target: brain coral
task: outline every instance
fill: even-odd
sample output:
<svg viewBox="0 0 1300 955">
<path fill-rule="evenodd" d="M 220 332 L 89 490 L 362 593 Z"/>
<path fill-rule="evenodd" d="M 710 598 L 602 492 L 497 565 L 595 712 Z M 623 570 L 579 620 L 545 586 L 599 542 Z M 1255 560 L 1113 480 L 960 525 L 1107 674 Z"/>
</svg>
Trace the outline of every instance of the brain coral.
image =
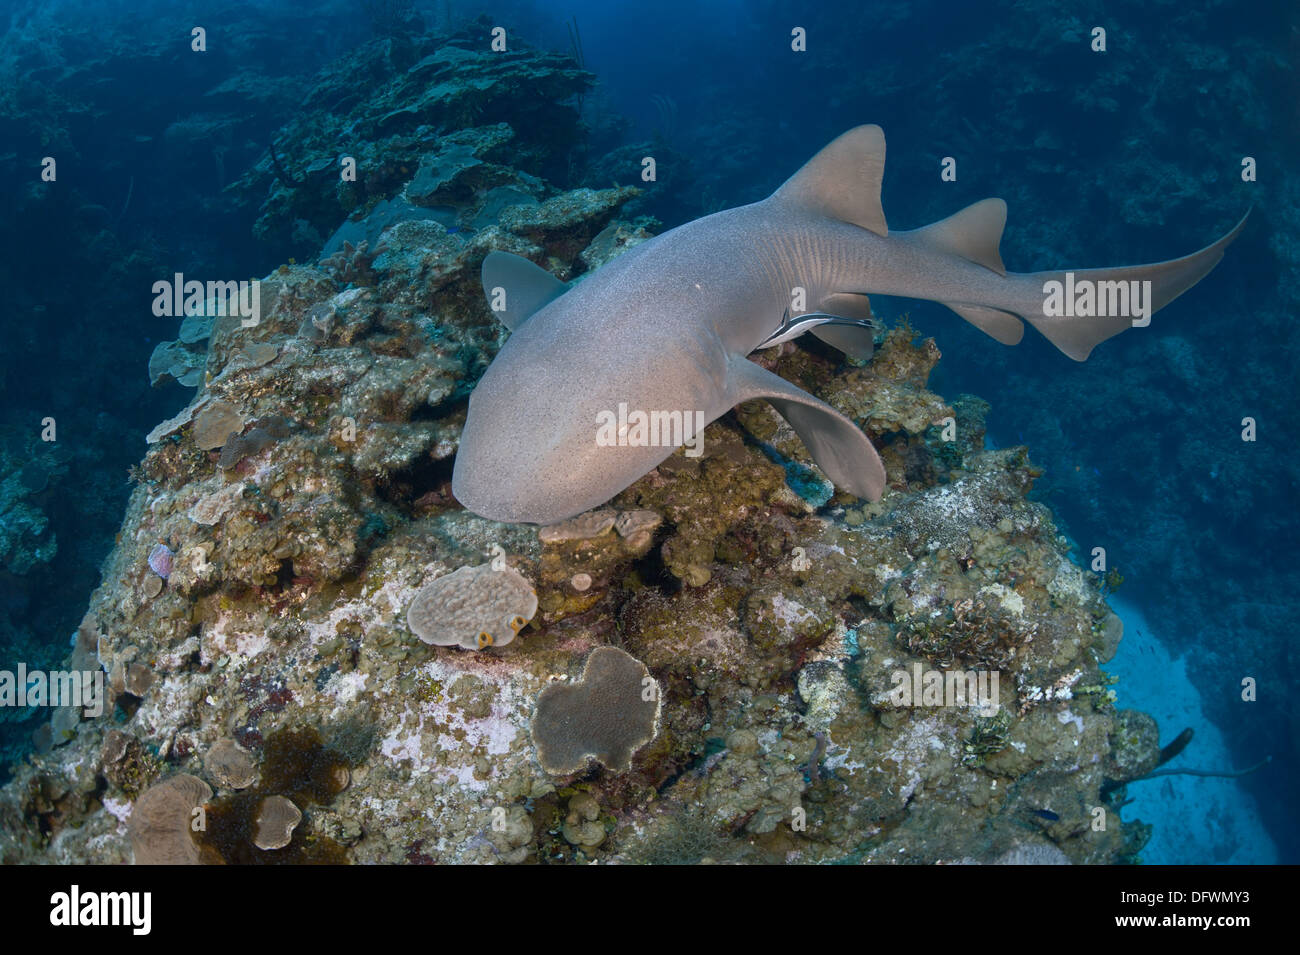
<svg viewBox="0 0 1300 955">
<path fill-rule="evenodd" d="M 407 620 L 410 630 L 425 643 L 442 646 L 457 646 L 468 649 L 507 645 L 535 614 L 538 605 L 536 593 L 524 576 L 507 565 L 495 571 L 489 563 L 473 567 L 463 567 L 428 584 L 417 594 L 408 611 Z"/>
<path fill-rule="evenodd" d="M 583 769 L 591 757 L 618 774 L 629 770 L 633 755 L 658 733 L 659 686 L 642 663 L 619 648 L 599 647 L 588 656 L 581 679 L 573 683 L 549 685 L 539 693 L 532 723 L 532 734 L 542 768 L 554 775 L 567 775 Z"/>
</svg>

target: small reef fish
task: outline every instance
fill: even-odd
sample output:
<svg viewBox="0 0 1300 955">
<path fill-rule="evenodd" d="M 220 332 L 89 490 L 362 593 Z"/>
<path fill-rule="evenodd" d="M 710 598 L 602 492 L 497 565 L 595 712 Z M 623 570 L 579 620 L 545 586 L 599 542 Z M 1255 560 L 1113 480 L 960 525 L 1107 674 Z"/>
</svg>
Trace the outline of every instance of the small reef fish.
<svg viewBox="0 0 1300 955">
<path fill-rule="evenodd" d="M 1002 199 L 984 199 L 942 221 L 911 231 L 889 231 L 880 201 L 886 142 L 878 125 L 857 126 L 834 140 L 767 199 L 692 221 L 638 245 L 570 287 L 525 258 L 494 250 L 481 266 L 488 304 L 512 333 L 473 391 L 453 471 L 452 491 L 463 506 L 486 518 L 506 522 L 553 524 L 604 503 L 662 462 L 689 437 L 680 428 L 666 440 L 596 441 L 597 424 L 622 405 L 640 412 L 636 427 L 659 418 L 660 434 L 685 413 L 709 423 L 744 401 L 763 397 L 787 419 L 825 475 L 839 488 L 874 502 L 883 494 L 886 472 L 871 442 L 852 420 L 746 357 L 808 331 L 849 355 L 870 356 L 872 344 L 868 293 L 939 301 L 1004 345 L 1018 344 L 1027 321 L 1069 357 L 1083 362 L 1096 344 L 1138 324 L 1207 275 L 1245 224 L 1245 218 L 1215 243 L 1185 258 L 1141 266 L 1019 274 L 1006 272 L 998 252 L 1007 212 Z"/>
</svg>

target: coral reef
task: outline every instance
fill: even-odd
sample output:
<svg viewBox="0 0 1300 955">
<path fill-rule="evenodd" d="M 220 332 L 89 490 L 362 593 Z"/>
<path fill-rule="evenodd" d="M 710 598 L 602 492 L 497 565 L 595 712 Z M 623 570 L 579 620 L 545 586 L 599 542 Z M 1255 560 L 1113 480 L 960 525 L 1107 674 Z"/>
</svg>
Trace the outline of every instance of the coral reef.
<svg viewBox="0 0 1300 955">
<path fill-rule="evenodd" d="M 29 437 L 5 430 L 0 432 L 0 573 L 17 576 L 28 575 L 35 567 L 53 560 L 59 545 L 43 506 L 52 497 L 48 492 L 50 485 L 63 477 L 68 471 L 69 455 L 57 447 L 45 446 L 33 435 Z"/>
<path fill-rule="evenodd" d="M 212 790 L 204 781 L 188 774 L 180 773 L 154 785 L 136 799 L 131 809 L 128 828 L 134 857 L 138 865 L 191 865 L 199 863 L 200 852 L 191 827 L 196 814 L 212 796 Z"/>
<path fill-rule="evenodd" d="M 565 169 L 565 159 L 581 140 L 577 110 L 560 103 L 591 88 L 595 78 L 565 56 L 532 50 L 492 51 L 483 42 L 492 26 L 485 21 L 448 36 L 425 35 L 378 39 L 337 60 L 317 76 L 298 116 L 276 134 L 272 149 L 230 188 L 244 202 L 259 204 L 254 232 L 265 241 L 309 253 L 324 246 L 327 256 L 366 237 L 374 247 L 377 232 L 401 220 L 447 220 L 465 194 L 496 190 L 476 222 L 461 223 L 474 229 L 493 220 L 504 205 L 525 200 L 535 191 L 510 168 L 493 161 L 505 155 L 501 147 L 513 138 L 509 167 L 554 179 Z M 362 172 L 351 182 L 339 175 L 346 158 Z"/>
<path fill-rule="evenodd" d="M 990 861 L 1026 852 L 1090 863 L 1130 858 L 1136 841 L 1112 800 L 1139 763 L 1098 667 L 1118 639 L 1096 581 L 1073 564 L 1049 511 L 1025 497 L 1038 475 L 1021 448 L 985 450 L 979 399 L 945 402 L 926 387 L 940 352 L 906 325 L 886 331 L 870 364 L 844 367 L 833 353 L 787 345 L 763 360 L 861 422 L 880 444 L 890 490 L 875 506 L 837 495 L 769 407 L 748 405 L 710 425 L 699 459 L 678 452 L 604 508 L 543 530 L 490 523 L 462 511 L 449 493 L 450 467 L 468 388 L 502 340 L 477 287 L 478 264 L 491 247 L 511 248 L 571 277 L 611 255 L 643 226 L 611 219 L 631 192 L 579 190 L 542 196 L 470 236 L 430 218 L 389 224 L 364 271 L 285 266 L 263 280 L 263 320 L 256 328 L 218 317 L 209 333 L 205 380 L 189 410 L 154 437 L 89 622 L 121 723 L 81 720 L 67 743 L 32 759 L 0 796 L 3 859 L 125 860 L 131 803 L 159 774 L 199 775 L 225 794 L 209 801 L 199 852 L 243 862 L 321 858 L 356 861 Z M 990 716 L 982 699 L 897 701 L 898 677 L 957 668 L 999 676 L 1003 695 Z M 534 612 L 514 599 L 526 596 L 539 616 L 513 640 L 480 641 L 483 614 L 521 626 Z M 161 545 L 173 556 L 164 588 L 142 589 L 139 583 Z M 275 419 L 280 437 L 228 447 L 248 423 Z M 484 182 L 453 199 L 469 217 L 501 186 Z M 330 729 L 328 744 L 303 737 L 303 719 Z M 258 346 L 275 346 L 265 363 L 240 360 Z M 519 579 L 502 594 L 475 585 Z M 946 441 L 945 419 L 958 422 L 958 440 Z"/>
<path fill-rule="evenodd" d="M 286 264 L 262 278 L 262 322 L 188 316 L 132 358 L 139 388 L 154 380 L 184 409 L 152 430 L 121 529 L 70 662 L 105 672 L 113 703 L 99 720 L 62 709 L 39 725 L 41 746 L 0 793 L 0 856 L 4 861 L 725 862 L 1099 863 L 1137 860 L 1149 827 L 1121 818 L 1123 787 L 1159 764 L 1159 731 L 1149 716 L 1120 708 L 1104 670 L 1123 634 L 1097 576 L 1083 571 L 1060 516 L 1112 542 L 1139 525 L 1171 528 L 1125 544 L 1125 572 L 1187 618 L 1225 601 L 1207 592 L 1178 608 L 1172 587 L 1198 558 L 1168 544 L 1203 533 L 1222 554 L 1241 555 L 1232 531 L 1259 503 L 1254 462 L 1207 438 L 1152 442 L 1184 404 L 1203 420 L 1237 421 L 1240 401 L 1198 386 L 1216 367 L 1183 336 L 1162 336 L 1151 361 L 1087 365 L 1092 401 L 1078 401 L 1079 381 L 1038 379 L 983 342 L 978 353 L 997 405 L 1077 419 L 1035 418 L 1015 447 L 985 443 L 986 401 L 948 386 L 965 331 L 944 325 L 946 358 L 904 320 L 883 331 L 870 362 L 847 362 L 813 342 L 785 346 L 758 359 L 862 424 L 882 452 L 889 490 L 874 506 L 835 493 L 783 420 L 765 403 L 746 404 L 708 427 L 701 458 L 674 455 L 603 508 L 541 531 L 483 521 L 458 507 L 448 481 L 469 392 L 505 335 L 483 304 L 477 268 L 491 248 L 525 255 L 568 281 L 599 267 L 658 229 L 637 213 L 692 215 L 771 188 L 778 163 L 754 161 L 772 125 L 742 113 L 706 123 L 690 143 L 665 93 L 657 139 L 599 156 L 583 174 L 580 104 L 593 79 L 570 58 L 524 48 L 489 56 L 479 27 L 432 39 L 403 17 L 375 20 L 376 38 L 325 67 L 310 83 L 246 71 L 211 88 L 213 113 L 167 120 L 164 144 L 192 180 L 200 167 Z M 1059 128 L 1039 129 L 1029 176 L 1009 174 L 1035 98 L 1071 95 L 1084 121 L 1115 116 L 1117 84 L 1136 85 L 1137 59 L 1084 83 L 1049 76 L 1038 53 L 997 71 L 998 43 L 921 66 L 885 61 L 853 81 L 895 91 L 962 86 L 935 105 L 954 140 L 935 147 L 967 156 L 989 141 L 1008 144 L 985 161 L 1025 211 L 1057 194 L 1068 142 Z M 0 572 L 8 583 L 46 568 L 56 552 L 47 490 L 70 468 L 66 452 L 41 453 L 25 434 L 0 445 Z M 1116 226 L 1094 219 L 1100 241 L 1125 258 L 1123 224 L 1190 224 L 1237 208 L 1227 190 L 1206 206 L 1190 187 L 1154 204 L 1152 181 L 1177 186 L 1178 170 L 1147 146 L 1151 134 L 1098 161 L 1076 184 L 1087 198 L 1123 190 Z M 1063 434 L 1102 433 L 1131 484 L 1166 490 L 1149 513 L 1140 499 L 1111 496 L 1118 516 L 1097 524 L 1105 478 Z M 1091 259 L 1076 236 L 1022 210 L 1008 234 L 1008 261 Z M 1268 669 L 1282 651 L 1245 648 L 1250 633 L 1290 618 L 1281 598 L 1229 614 L 1222 647 Z M 593 704 L 577 690 L 614 678 L 615 742 L 566 737 L 565 712 Z M 1078 19 L 1004 17 L 1013 50 L 1058 49 L 1082 37 Z M 113 217 L 96 204 L 27 196 L 15 225 L 45 214 L 72 235 Z M 14 122 L 32 127 L 35 104 L 81 102 L 104 63 L 110 78 L 136 55 L 71 71 Z M 1167 101 L 1194 112 L 1195 88 L 1161 81 L 1126 129 L 1171 129 Z M 147 287 L 148 259 L 116 248 L 108 284 Z M 906 218 L 921 222 L 952 210 L 950 195 L 921 191 Z M 1248 357 L 1240 365 L 1260 396 L 1278 391 L 1278 376 Z M 1182 513 L 1171 484 L 1186 474 L 1205 509 Z M 1271 264 L 1290 275 L 1300 246 L 1276 235 Z M 1020 443 L 1079 465 L 1042 475 Z M 793 85 L 775 91 L 763 110 L 801 115 Z M 921 136 L 915 116 L 852 117 L 885 120 L 900 137 Z M 256 105 L 257 133 L 237 140 L 231 117 Z M 1188 49 L 1201 71 L 1218 77 L 1226 67 L 1203 47 Z M 1212 151 L 1214 123 L 1185 123 L 1200 150 Z M 1003 116 L 993 137 L 963 121 L 965 113 Z M 761 3 L 744 29 L 764 29 L 784 15 Z M 473 580 L 513 581 L 502 607 Z M 75 254 L 97 262 L 109 242 L 107 230 Z M 698 99 L 730 111 L 739 99 L 715 88 Z M 660 158 L 657 184 L 636 176 L 646 154 Z M 1265 569 L 1273 593 L 1284 594 L 1286 563 Z M 1265 536 L 1283 541 L 1295 520 L 1286 512 Z M 193 839 L 187 821 L 202 806 L 208 828 Z M 1224 353 L 1243 355 L 1243 336 L 1223 336 Z M 278 131 L 279 113 L 296 100 L 303 110 Z M 1032 489 L 1053 491 L 1054 517 Z"/>
<path fill-rule="evenodd" d="M 614 773 L 628 772 L 634 754 L 656 736 L 659 710 L 659 687 L 643 664 L 616 647 L 598 647 L 587 657 L 580 679 L 568 685 L 549 685 L 539 694 L 530 729 L 541 766 L 551 775 L 570 775 L 582 770 L 591 757 Z"/>
</svg>

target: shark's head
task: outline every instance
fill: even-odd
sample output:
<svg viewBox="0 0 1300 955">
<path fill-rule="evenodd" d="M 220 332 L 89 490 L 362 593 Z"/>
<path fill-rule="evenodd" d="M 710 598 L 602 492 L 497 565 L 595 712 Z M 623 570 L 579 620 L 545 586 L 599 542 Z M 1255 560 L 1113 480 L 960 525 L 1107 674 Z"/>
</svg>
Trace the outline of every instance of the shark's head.
<svg viewBox="0 0 1300 955">
<path fill-rule="evenodd" d="M 607 348 L 597 335 L 571 335 L 558 329 L 571 329 L 576 323 L 572 315 L 555 314 L 556 327 L 549 327 L 551 315 L 539 315 L 511 336 L 472 393 L 453 472 L 452 490 L 459 503 L 480 516 L 504 522 L 550 524 L 602 505 L 651 470 L 681 446 L 693 457 L 701 453 L 704 425 L 719 413 L 717 400 L 708 393 L 712 385 L 671 343 L 660 345 L 653 354 L 635 347 Z"/>
<path fill-rule="evenodd" d="M 457 500 L 470 511 L 492 520 L 513 523 L 550 524 L 601 505 L 660 463 L 674 448 L 651 445 L 619 441 L 618 401 L 593 375 L 565 358 L 546 360 L 524 347 L 523 334 L 514 336 L 473 392 L 453 471 L 452 490 Z"/>
<path fill-rule="evenodd" d="M 549 524 L 565 519 L 604 502 L 621 489 L 618 478 L 599 478 L 600 463 L 595 460 L 594 426 L 579 426 L 575 418 L 556 419 L 537 414 L 527 393 L 489 391 L 481 388 L 474 393 L 453 468 L 452 489 L 455 497 L 465 508 L 487 519 L 511 523 Z"/>
</svg>

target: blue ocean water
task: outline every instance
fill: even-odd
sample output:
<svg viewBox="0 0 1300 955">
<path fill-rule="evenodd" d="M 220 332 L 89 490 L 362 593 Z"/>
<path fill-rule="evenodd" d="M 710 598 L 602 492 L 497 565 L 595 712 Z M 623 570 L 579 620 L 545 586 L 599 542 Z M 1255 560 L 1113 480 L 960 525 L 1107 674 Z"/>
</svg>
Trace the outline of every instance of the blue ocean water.
<svg viewBox="0 0 1300 955">
<path fill-rule="evenodd" d="M 997 344 L 938 304 L 872 297 L 877 314 L 893 321 L 904 314 L 944 352 L 931 386 L 949 397 L 969 391 L 991 402 L 990 437 L 998 446 L 1025 444 L 1044 475 L 1037 488 L 1084 561 L 1104 547 L 1128 634 L 1113 665 L 1120 702 L 1156 715 L 1164 742 L 1194 724 L 1195 740 L 1170 766 L 1231 773 L 1272 759 L 1241 778 L 1169 775 L 1134 785 L 1135 811 L 1157 828 L 1146 861 L 1245 863 L 1300 860 L 1296 621 L 1297 469 L 1293 435 L 1300 293 L 1300 192 L 1295 175 L 1300 14 L 1294 4 L 1164 0 L 1063 6 L 1035 0 L 787 3 L 776 0 L 666 0 L 652 6 L 573 2 L 272 3 L 32 2 L 0 2 L 1 273 L 7 295 L 0 341 L 0 489 L 0 640 L 5 656 L 52 664 L 64 654 L 115 538 L 146 432 L 182 404 L 179 385 L 151 386 L 145 367 L 164 332 L 150 310 L 151 282 L 177 268 L 231 276 L 262 276 L 289 258 L 315 256 L 323 236 L 254 234 L 257 210 L 235 187 L 305 105 L 310 80 L 339 56 L 409 15 L 438 30 L 508 28 L 512 41 L 571 55 L 597 78 L 550 179 L 565 187 L 643 184 L 626 158 L 653 143 L 659 176 L 639 208 L 668 227 L 767 195 L 819 147 L 859 123 L 879 123 L 889 138 L 882 202 L 892 230 L 916 229 L 990 195 L 1005 198 L 1009 210 L 1001 257 L 1012 272 L 1153 262 L 1185 255 L 1215 240 L 1251 209 L 1247 228 L 1215 271 L 1146 327 L 1104 343 L 1085 364 L 1073 362 L 1032 331 L 1013 349 Z M 21 757 L 31 726 L 2 723 L 5 763 Z M 192 26 L 204 25 L 213 44 L 203 57 L 187 56 Z M 42 190 L 42 158 L 58 157 L 58 191 Z M 57 421 L 58 441 L 41 441 L 45 419 Z M 299 172 L 308 157 L 284 157 Z"/>
</svg>

